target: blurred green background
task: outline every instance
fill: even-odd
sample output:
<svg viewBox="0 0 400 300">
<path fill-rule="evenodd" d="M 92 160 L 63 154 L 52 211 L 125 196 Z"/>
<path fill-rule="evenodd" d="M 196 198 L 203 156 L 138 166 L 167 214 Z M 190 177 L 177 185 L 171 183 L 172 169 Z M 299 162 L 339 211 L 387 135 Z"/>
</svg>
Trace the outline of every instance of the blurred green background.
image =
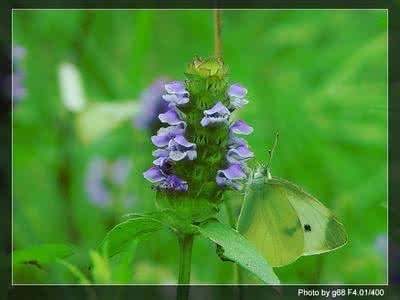
<svg viewBox="0 0 400 300">
<path fill-rule="evenodd" d="M 297 183 L 318 198 L 338 216 L 348 230 L 349 242 L 345 247 L 327 254 L 301 258 L 294 264 L 275 270 L 282 283 L 386 283 L 387 174 L 387 14 L 384 10 L 229 10 L 223 12 L 223 57 L 230 70 L 230 83 L 239 82 L 248 89 L 249 104 L 239 113 L 255 129 L 248 139 L 258 161 L 266 160 L 266 150 L 271 146 L 276 130 L 281 134 L 273 164 L 273 174 Z M 138 11 L 131 10 L 13 11 L 13 42 L 26 48 L 27 53 L 23 61 L 27 96 L 13 108 L 13 245 L 15 250 L 43 243 L 73 243 L 81 250 L 69 260 L 86 275 L 89 254 L 124 213 L 154 210 L 154 193 L 141 174 L 151 165 L 153 147 L 150 141 L 151 132 L 136 129 L 129 120 L 91 145 L 81 143 L 73 129 L 74 115 L 66 110 L 62 104 L 58 70 L 61 63 L 74 63 L 81 73 L 88 101 L 116 102 L 120 99 L 135 101 L 146 87 L 161 75 L 182 81 L 185 66 L 196 55 L 213 56 L 213 20 L 211 11 L 168 10 Z M 133 165 L 124 192 L 132 196 L 131 204 L 123 207 L 99 207 L 89 200 L 85 185 L 85 176 L 91 160 L 98 155 L 111 160 L 127 156 Z M 132 283 L 175 283 L 177 274 L 178 246 L 175 236 L 163 230 L 153 238 L 140 242 L 134 257 Z M 192 283 L 234 283 L 233 265 L 216 258 L 214 246 L 206 240 L 197 239 L 194 244 Z M 41 270 L 30 264 L 14 270 L 14 283 L 74 283 L 78 280 L 63 266 L 56 264 Z M 118 282 L 117 265 L 110 261 L 112 282 Z"/>
</svg>

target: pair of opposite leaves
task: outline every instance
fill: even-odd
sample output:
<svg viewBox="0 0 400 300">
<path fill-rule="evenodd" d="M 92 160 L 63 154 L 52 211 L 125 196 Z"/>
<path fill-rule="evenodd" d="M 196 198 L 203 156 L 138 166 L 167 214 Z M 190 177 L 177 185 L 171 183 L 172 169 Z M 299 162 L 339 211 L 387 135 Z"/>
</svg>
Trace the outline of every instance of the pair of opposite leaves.
<svg viewBox="0 0 400 300">
<path fill-rule="evenodd" d="M 347 244 L 347 235 L 343 226 L 326 207 L 315 198 L 291 182 L 271 176 L 268 167 L 261 167 L 250 175 L 250 180 L 246 187 L 245 198 L 239 218 L 238 225 L 238 230 L 264 257 L 272 267 L 279 267 L 292 263 L 301 256 L 319 254 L 337 249 Z"/>
</svg>

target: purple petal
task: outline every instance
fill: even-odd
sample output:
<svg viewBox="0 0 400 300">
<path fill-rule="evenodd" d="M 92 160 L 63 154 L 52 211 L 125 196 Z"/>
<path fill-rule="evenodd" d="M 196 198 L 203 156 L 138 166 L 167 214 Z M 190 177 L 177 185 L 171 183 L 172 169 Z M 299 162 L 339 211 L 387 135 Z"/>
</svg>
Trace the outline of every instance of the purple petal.
<svg viewBox="0 0 400 300">
<path fill-rule="evenodd" d="M 247 93 L 247 89 L 243 87 L 239 84 L 232 84 L 229 88 L 228 92 L 228 96 L 233 97 L 243 98 Z"/>
<path fill-rule="evenodd" d="M 179 95 L 183 94 L 187 94 L 188 92 L 186 91 L 184 83 L 181 81 L 172 81 L 172 82 L 165 84 L 165 88 L 168 93 L 173 94 L 179 94 Z"/>
<path fill-rule="evenodd" d="M 231 180 L 238 179 L 242 179 L 246 177 L 246 175 L 242 168 L 240 164 L 231 164 L 227 169 L 218 171 L 218 175 L 224 175 L 227 179 Z"/>
<path fill-rule="evenodd" d="M 169 141 L 175 137 L 175 136 L 183 133 L 185 124 L 181 124 L 178 126 L 172 126 L 160 128 L 157 133 L 157 135 L 151 137 L 151 139 L 154 145 L 158 147 L 163 147 L 168 145 Z"/>
<path fill-rule="evenodd" d="M 217 175 L 216 179 L 216 183 L 221 187 L 228 186 L 236 190 L 241 190 L 242 186 L 241 184 L 228 179 L 222 176 L 218 175 Z"/>
<path fill-rule="evenodd" d="M 181 145 L 188 148 L 190 147 L 194 147 L 197 145 L 193 143 L 187 141 L 185 137 L 182 135 L 177 135 L 174 139 L 174 141 L 180 145 Z"/>
<path fill-rule="evenodd" d="M 172 160 L 177 161 L 181 160 L 187 157 L 188 159 L 192 160 L 196 158 L 197 156 L 196 148 L 196 144 L 188 142 L 185 138 L 185 137 L 181 135 L 177 135 L 174 139 L 171 139 L 168 145 L 168 149 L 170 150 L 169 155 L 169 156 Z"/>
<path fill-rule="evenodd" d="M 200 123 L 203 127 L 206 127 L 211 123 L 211 119 L 208 117 L 203 117 Z"/>
<path fill-rule="evenodd" d="M 163 147 L 167 145 L 168 145 L 169 141 L 170 141 L 171 137 L 167 135 L 156 135 L 151 137 L 151 140 L 155 146 L 159 147 Z"/>
<path fill-rule="evenodd" d="M 237 109 L 241 108 L 245 105 L 248 104 L 248 100 L 247 99 L 239 98 L 234 97 L 236 98 L 231 98 L 230 101 L 230 106 L 235 109 Z"/>
<path fill-rule="evenodd" d="M 157 159 L 153 161 L 153 164 L 157 166 L 162 167 L 162 165 L 166 162 L 164 161 L 168 160 L 168 157 L 158 157 Z"/>
<path fill-rule="evenodd" d="M 183 122 L 180 118 L 180 117 L 176 110 L 175 109 L 171 109 L 166 112 L 162 114 L 159 115 L 159 118 L 162 123 L 167 123 L 170 125 L 177 125 Z"/>
<path fill-rule="evenodd" d="M 174 175 L 170 175 L 172 176 L 167 176 L 160 184 L 157 188 L 157 189 L 171 191 L 181 192 L 185 192 L 188 190 L 188 186 L 187 182 L 182 180 L 176 176 Z"/>
<path fill-rule="evenodd" d="M 189 98 L 181 95 L 169 94 L 165 95 L 163 95 L 162 98 L 170 104 L 168 104 L 171 108 L 173 107 L 185 104 L 189 102 Z"/>
<path fill-rule="evenodd" d="M 156 149 L 158 150 L 154 150 L 152 154 L 153 156 L 158 158 L 161 157 L 168 157 L 169 153 L 169 150 L 165 149 Z"/>
<path fill-rule="evenodd" d="M 205 127 L 211 124 L 218 123 L 226 123 L 229 118 L 230 114 L 229 110 L 220 102 L 217 102 L 211 109 L 207 110 L 204 111 L 204 116 L 200 122 L 203 127 Z"/>
<path fill-rule="evenodd" d="M 187 156 L 187 152 L 181 151 L 170 151 L 169 156 L 170 159 L 174 161 L 179 161 L 183 159 Z"/>
<path fill-rule="evenodd" d="M 243 121 L 242 120 L 238 120 L 230 126 L 230 131 L 237 134 L 241 134 L 246 135 L 250 134 L 253 130 L 253 128 L 248 125 Z"/>
<path fill-rule="evenodd" d="M 165 179 L 165 177 L 164 175 L 158 167 L 152 167 L 143 173 L 144 178 L 153 183 L 158 182 L 159 182 Z"/>
<path fill-rule="evenodd" d="M 247 141 L 238 137 L 237 137 L 232 134 L 229 135 L 228 146 L 230 147 L 245 146 L 247 147 L 248 145 Z"/>
<path fill-rule="evenodd" d="M 216 103 L 211 109 L 207 110 L 204 111 L 204 115 L 210 115 L 218 113 L 221 114 L 229 114 L 229 111 L 220 101 Z"/>
<path fill-rule="evenodd" d="M 240 147 L 230 149 L 227 154 L 227 158 L 228 162 L 233 163 L 239 163 L 252 157 L 253 157 L 254 154 L 245 146 L 238 146 Z"/>
</svg>

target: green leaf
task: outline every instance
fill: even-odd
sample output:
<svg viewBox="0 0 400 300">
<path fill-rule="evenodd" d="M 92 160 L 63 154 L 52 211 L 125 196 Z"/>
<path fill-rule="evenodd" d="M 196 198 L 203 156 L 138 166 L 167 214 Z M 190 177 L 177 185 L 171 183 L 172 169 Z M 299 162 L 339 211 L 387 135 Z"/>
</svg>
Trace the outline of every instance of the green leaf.
<svg viewBox="0 0 400 300">
<path fill-rule="evenodd" d="M 142 217 L 155 220 L 161 223 L 175 232 L 190 234 L 195 234 L 198 232 L 196 227 L 191 224 L 190 221 L 177 214 L 175 210 L 171 209 L 164 209 L 146 214 L 134 213 L 127 214 L 122 218 L 126 219 Z"/>
<path fill-rule="evenodd" d="M 88 284 L 92 283 L 90 281 L 75 265 L 71 264 L 64 260 L 59 260 L 58 262 L 62 265 L 66 267 L 79 281 L 79 284 Z"/>
<path fill-rule="evenodd" d="M 98 253 L 99 252 L 94 251 L 90 251 L 90 257 L 92 261 L 93 266 L 92 268 L 92 272 L 93 278 L 95 283 L 102 284 L 107 284 L 112 283 L 112 279 L 111 272 L 107 256 L 103 256 Z"/>
<path fill-rule="evenodd" d="M 279 284 L 280 282 L 278 278 L 275 274 L 272 268 L 256 250 L 243 236 L 229 226 L 221 223 L 216 220 L 212 220 L 199 226 L 198 227 L 201 234 L 223 248 L 223 254 L 226 258 L 235 262 L 252 273 L 258 276 L 264 283 Z"/>
<path fill-rule="evenodd" d="M 42 266 L 46 264 L 52 263 L 72 255 L 74 252 L 72 247 L 68 245 L 60 244 L 46 244 L 44 245 L 36 246 L 29 248 L 13 251 L 13 267 L 17 267 L 23 265 L 32 265 L 42 269 Z"/>
<path fill-rule="evenodd" d="M 145 216 L 139 216 L 130 219 L 119 224 L 109 231 L 99 246 L 98 250 L 106 251 L 102 253 L 107 253 L 109 257 L 111 257 L 119 253 L 123 250 L 130 245 L 131 241 L 142 238 L 146 236 L 151 233 L 158 231 L 163 228 L 163 224 L 154 218 L 149 217 Z"/>
<path fill-rule="evenodd" d="M 131 242 L 130 242 L 124 250 L 120 252 L 119 258 L 119 262 L 117 270 L 116 275 L 115 281 L 120 284 L 127 284 L 131 283 L 133 275 L 133 260 L 135 253 L 135 252 L 137 245 L 137 241 L 135 240 Z"/>
<path fill-rule="evenodd" d="M 112 130 L 131 118 L 137 113 L 138 109 L 137 103 L 133 101 L 126 101 L 124 102 L 119 102 L 115 103 L 107 102 L 99 102 L 90 104 L 81 112 L 77 115 L 75 123 L 77 134 L 84 144 L 91 144 L 108 133 Z"/>
</svg>

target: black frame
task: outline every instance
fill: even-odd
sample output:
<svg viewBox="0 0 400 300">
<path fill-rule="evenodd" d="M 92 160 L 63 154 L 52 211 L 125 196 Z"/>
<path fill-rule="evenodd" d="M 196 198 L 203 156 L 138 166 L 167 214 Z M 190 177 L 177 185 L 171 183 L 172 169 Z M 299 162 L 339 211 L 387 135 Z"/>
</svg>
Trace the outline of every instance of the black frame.
<svg viewBox="0 0 400 300">
<path fill-rule="evenodd" d="M 295 285 L 274 287 L 268 286 L 244 286 L 240 288 L 236 286 L 209 285 L 191 286 L 191 298 L 212 298 L 243 299 L 265 299 L 269 297 L 279 297 L 303 296 L 297 293 L 302 289 L 310 290 L 357 289 L 384 289 L 385 295 L 396 293 L 400 288 L 400 262 L 395 263 L 390 261 L 398 248 L 400 244 L 400 221 L 395 214 L 399 210 L 400 160 L 399 126 L 400 122 L 400 63 L 399 57 L 400 49 L 400 1 L 394 0 L 323 0 L 319 1 L 305 0 L 296 0 L 292 1 L 280 0 L 264 1 L 260 0 L 222 1 L 196 1 L 174 0 L 168 1 L 143 0 L 134 2 L 121 0 L 109 1 L 59 0 L 35 1 L 24 0 L 3 2 L 0 17 L 0 47 L 0 73 L 11 74 L 11 14 L 13 8 L 30 8 L 34 9 L 55 8 L 154 8 L 228 8 L 281 8 L 356 9 L 388 9 L 389 15 L 389 152 L 389 286 L 299 286 Z M 11 281 L 11 210 L 12 184 L 11 180 L 12 168 L 12 138 L 11 134 L 12 124 L 12 118 L 11 114 L 12 106 L 10 96 L 1 91 L 0 113 L 0 186 L 2 190 L 0 205 L 0 227 L 2 231 L 0 235 L 0 292 L 5 292 L 10 299 L 78 299 L 82 298 L 95 299 L 121 299 L 126 298 L 165 299 L 174 297 L 176 286 L 145 285 L 123 286 L 78 286 L 62 285 L 58 286 L 44 285 L 24 285 L 12 286 Z"/>
</svg>

